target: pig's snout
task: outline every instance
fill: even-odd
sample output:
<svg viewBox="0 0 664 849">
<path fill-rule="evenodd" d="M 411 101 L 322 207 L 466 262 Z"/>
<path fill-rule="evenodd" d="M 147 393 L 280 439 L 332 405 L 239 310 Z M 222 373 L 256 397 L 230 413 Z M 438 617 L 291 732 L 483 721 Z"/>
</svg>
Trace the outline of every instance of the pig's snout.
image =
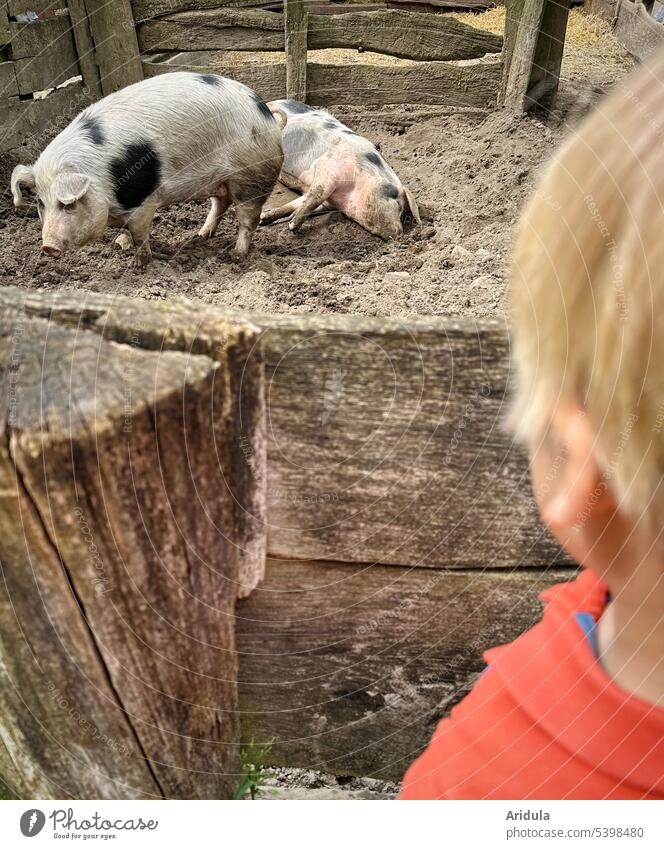
<svg viewBox="0 0 664 849">
<path fill-rule="evenodd" d="M 59 258 L 62 254 L 62 249 L 58 247 L 52 245 L 42 244 L 42 253 L 50 257 L 55 258 Z"/>
</svg>

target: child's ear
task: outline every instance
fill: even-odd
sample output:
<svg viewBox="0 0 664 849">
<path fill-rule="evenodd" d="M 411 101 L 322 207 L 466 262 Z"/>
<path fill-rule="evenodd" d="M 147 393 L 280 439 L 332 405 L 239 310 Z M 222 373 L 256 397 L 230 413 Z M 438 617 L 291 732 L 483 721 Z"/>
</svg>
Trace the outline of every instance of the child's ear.
<svg viewBox="0 0 664 849">
<path fill-rule="evenodd" d="M 591 517 L 614 512 L 615 502 L 602 476 L 602 472 L 596 458 L 597 449 L 594 432 L 586 414 L 579 406 L 569 405 L 557 409 L 551 417 L 548 434 L 545 438 L 548 470 L 539 489 L 538 500 L 543 520 L 558 539 L 565 538 L 572 532 L 583 527 Z"/>
</svg>

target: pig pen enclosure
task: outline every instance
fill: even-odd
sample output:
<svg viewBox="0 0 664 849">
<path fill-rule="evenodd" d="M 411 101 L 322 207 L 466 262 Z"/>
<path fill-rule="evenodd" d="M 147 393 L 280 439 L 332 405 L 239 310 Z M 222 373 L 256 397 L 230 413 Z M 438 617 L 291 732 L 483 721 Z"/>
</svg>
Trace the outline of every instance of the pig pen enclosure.
<svg viewBox="0 0 664 849">
<path fill-rule="evenodd" d="M 555 107 L 569 7 L 551 0 L 515 0 L 479 16 L 484 0 L 342 4 L 205 0 L 9 1 L 0 5 L 0 142 L 5 186 L 13 163 L 33 161 L 47 140 L 87 103 L 144 77 L 183 68 L 218 72 L 246 82 L 267 100 L 286 95 L 324 106 L 375 142 L 428 208 L 425 223 L 388 246 L 333 212 L 312 220 L 298 237 L 278 227 L 263 227 L 245 264 L 229 260 L 233 219 L 205 246 L 190 239 L 205 218 L 204 207 L 193 203 L 159 213 L 153 241 L 166 257 L 139 274 L 110 239 L 54 262 L 40 256 L 36 213 L 13 212 L 4 192 L 1 222 L 0 354 L 4 432 L 0 447 L 0 775 L 8 794 L 25 797 L 233 797 L 249 749 L 262 763 L 398 781 L 440 720 L 468 690 L 483 667 L 482 650 L 515 637 L 539 617 L 538 593 L 573 569 L 538 522 L 523 454 L 501 428 L 511 367 L 508 332 L 500 306 L 509 227 L 540 163 L 561 135 L 560 125 L 523 117 L 531 107 L 549 115 Z M 569 29 L 596 36 L 586 56 L 580 36 L 568 61 L 577 94 L 616 80 L 632 62 L 599 18 L 589 25 L 573 12 Z"/>
</svg>

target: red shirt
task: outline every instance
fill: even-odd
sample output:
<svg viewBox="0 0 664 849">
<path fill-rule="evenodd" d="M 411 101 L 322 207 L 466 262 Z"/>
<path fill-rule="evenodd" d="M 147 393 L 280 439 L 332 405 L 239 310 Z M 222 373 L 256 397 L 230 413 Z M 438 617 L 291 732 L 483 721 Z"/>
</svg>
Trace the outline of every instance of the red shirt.
<svg viewBox="0 0 664 849">
<path fill-rule="evenodd" d="M 541 596 L 547 605 L 541 622 L 510 644 L 489 650 L 484 656 L 489 666 L 470 692 L 438 726 L 430 745 L 405 774 L 400 799 L 664 799 L 664 711 L 626 692 L 606 675 L 575 615 L 589 612 L 597 621 L 605 607 L 608 593 L 605 583 L 587 569 L 574 581 L 552 587 Z"/>
</svg>

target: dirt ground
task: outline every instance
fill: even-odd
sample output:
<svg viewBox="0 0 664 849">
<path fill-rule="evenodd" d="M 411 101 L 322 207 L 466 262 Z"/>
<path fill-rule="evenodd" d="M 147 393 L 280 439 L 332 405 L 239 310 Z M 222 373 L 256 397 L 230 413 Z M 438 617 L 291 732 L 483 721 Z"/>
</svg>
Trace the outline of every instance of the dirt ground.
<svg viewBox="0 0 664 849">
<path fill-rule="evenodd" d="M 135 270 L 130 259 L 113 245 L 114 232 L 109 230 L 101 242 L 55 261 L 41 255 L 39 225 L 35 210 L 13 211 L 7 190 L 0 199 L 0 282 L 32 288 L 78 288 L 155 298 L 186 296 L 207 303 L 260 312 L 329 312 L 374 315 L 437 314 L 485 316 L 502 312 L 512 227 L 540 169 L 565 133 L 608 86 L 627 72 L 632 63 L 603 22 L 575 11 L 571 16 L 560 98 L 555 114 L 540 118 L 513 117 L 501 112 L 403 106 L 374 109 L 340 107 L 330 110 L 355 130 L 367 136 L 379 149 L 419 200 L 433 211 L 433 219 L 413 228 L 398 242 L 384 243 L 334 212 L 311 219 L 296 236 L 282 223 L 259 230 L 249 259 L 238 265 L 227 256 L 236 234 L 232 211 L 226 215 L 214 240 L 200 244 L 194 237 L 207 215 L 206 205 L 188 204 L 159 212 L 153 231 L 152 248 L 167 258 L 157 259 L 144 271 Z M 497 9 L 473 18 L 476 25 L 500 31 L 504 10 Z"/>
</svg>

